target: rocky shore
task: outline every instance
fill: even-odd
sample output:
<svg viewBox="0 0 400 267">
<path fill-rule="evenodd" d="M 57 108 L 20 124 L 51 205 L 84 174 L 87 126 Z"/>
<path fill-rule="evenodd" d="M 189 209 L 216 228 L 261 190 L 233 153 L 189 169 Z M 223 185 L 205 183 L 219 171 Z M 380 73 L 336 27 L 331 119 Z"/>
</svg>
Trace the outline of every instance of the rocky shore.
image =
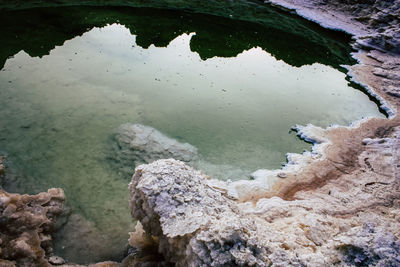
<svg viewBox="0 0 400 267">
<path fill-rule="evenodd" d="M 400 31 L 399 27 L 400 1 L 374 1 L 272 0 L 272 4 L 291 10 L 326 27 L 345 31 L 354 35 L 353 47 L 357 50 L 352 56 L 360 63 L 346 67 L 352 80 L 365 86 L 372 96 L 376 97 L 390 116 L 388 119 L 366 119 L 348 127 L 333 127 L 323 129 L 310 125 L 297 127 L 298 133 L 303 138 L 314 143 L 313 152 L 289 155 L 289 164 L 281 170 L 259 172 L 255 180 L 229 183 L 214 180 L 176 160 L 168 159 L 137 167 L 130 186 L 132 215 L 141 223 L 131 235 L 132 252 L 122 263 L 104 262 L 92 266 L 165 266 L 173 264 L 180 266 L 332 266 L 400 266 L 400 119 L 398 115 L 400 104 Z M 51 189 L 47 192 L 32 196 L 11 194 L 0 190 L 0 266 L 79 266 L 64 264 L 63 260 L 52 254 L 51 245 L 51 234 L 55 229 L 55 219 L 62 214 L 65 197 L 61 189 Z M 0 177 L 5 172 L 0 158 Z"/>
<path fill-rule="evenodd" d="M 281 171 L 263 171 L 255 181 L 242 181 L 236 185 L 208 180 L 204 175 L 175 160 L 163 160 L 137 168 L 131 184 L 131 199 L 132 215 L 141 222 L 146 233 L 159 241 L 156 245 L 167 261 L 173 262 L 178 266 L 350 266 L 396 266 L 400 265 L 400 141 L 400 120 L 398 114 L 400 103 L 400 85 L 399 26 L 400 1 L 371 1 L 367 3 L 356 1 L 288 1 L 275 0 L 273 4 L 294 10 L 299 14 L 324 26 L 345 31 L 354 35 L 353 47 L 357 50 L 353 55 L 359 64 L 347 67 L 352 80 L 365 86 L 371 95 L 375 96 L 389 115 L 389 119 L 366 119 L 348 127 L 333 127 L 323 129 L 310 125 L 297 127 L 298 133 L 303 138 L 314 143 L 313 153 L 289 154 L 289 164 Z M 267 184 L 272 178 L 275 182 L 272 187 Z"/>
<path fill-rule="evenodd" d="M 43 192 L 36 195 L 26 195 L 10 194 L 0 189 L 0 266 L 51 266 L 50 263 L 56 263 L 62 260 L 57 257 L 52 255 L 52 239 L 51 235 L 55 229 L 56 225 L 55 221 L 56 217 L 62 214 L 65 200 L 64 192 L 60 189 L 50 189 L 46 192 Z M 0 160 L 0 176 L 4 169 L 1 159 Z"/>
</svg>

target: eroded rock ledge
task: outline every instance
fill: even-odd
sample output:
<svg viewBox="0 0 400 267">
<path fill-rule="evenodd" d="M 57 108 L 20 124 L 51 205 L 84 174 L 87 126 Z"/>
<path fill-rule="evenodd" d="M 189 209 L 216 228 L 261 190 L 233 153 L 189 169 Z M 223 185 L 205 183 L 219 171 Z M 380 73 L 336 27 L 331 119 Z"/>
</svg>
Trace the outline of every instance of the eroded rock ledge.
<svg viewBox="0 0 400 267">
<path fill-rule="evenodd" d="M 28 195 L 10 194 L 0 189 L 0 266 L 51 266 L 49 261 L 57 261 L 57 257 L 52 257 L 52 241 L 51 234 L 54 230 L 55 218 L 63 212 L 63 207 L 65 199 L 64 192 L 60 189 L 49 189 L 47 192 L 43 192 L 36 195 Z"/>
<path fill-rule="evenodd" d="M 400 22 L 400 2 L 397 0 L 368 0 L 364 1 L 354 0 L 265 0 L 280 7 L 284 7 L 293 10 L 298 14 L 308 19 L 316 22 L 327 28 L 343 30 L 355 36 L 357 47 L 363 49 L 379 49 L 396 53 L 400 53 L 400 30 L 399 26 Z"/>
<path fill-rule="evenodd" d="M 400 176 L 394 169 L 394 163 L 400 161 L 400 129 L 398 126 L 388 138 L 364 139 L 366 150 L 358 157 L 362 168 L 341 178 L 340 182 L 329 182 L 324 186 L 313 192 L 308 191 L 297 195 L 297 200 L 286 201 L 278 197 L 263 198 L 255 202 L 239 203 L 231 199 L 200 172 L 189 167 L 182 162 L 171 159 L 157 161 L 148 165 L 142 165 L 137 168 L 130 187 L 132 215 L 141 222 L 147 234 L 155 237 L 158 242 L 158 250 L 165 256 L 166 260 L 180 266 L 270 266 L 329 266 L 333 265 L 364 266 L 400 266 Z M 383 152 L 382 156 L 377 156 L 376 151 Z"/>
</svg>

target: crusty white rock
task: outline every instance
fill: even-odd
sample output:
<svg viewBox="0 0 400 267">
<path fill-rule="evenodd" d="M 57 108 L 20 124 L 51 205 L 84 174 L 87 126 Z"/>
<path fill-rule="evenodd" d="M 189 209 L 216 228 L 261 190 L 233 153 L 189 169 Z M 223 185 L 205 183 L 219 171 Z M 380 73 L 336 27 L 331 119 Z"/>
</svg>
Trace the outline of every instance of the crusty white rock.
<svg viewBox="0 0 400 267">
<path fill-rule="evenodd" d="M 350 174 L 346 174 L 337 181 L 330 181 L 314 191 L 297 191 L 296 200 L 288 201 L 278 197 L 262 198 L 255 202 L 238 203 L 230 199 L 222 189 L 221 183 L 210 183 L 204 175 L 180 162 L 172 159 L 160 160 L 148 165 L 142 165 L 138 167 L 130 185 L 132 215 L 142 223 L 145 231 L 159 239 L 159 250 L 169 262 L 175 263 L 179 266 L 267 266 L 271 265 L 278 266 L 396 266 L 400 264 L 400 178 L 398 168 L 392 163 L 400 161 L 400 127 L 396 127 L 387 137 L 364 140 L 365 150 L 359 157 L 361 168 Z M 378 150 L 381 155 L 372 157 Z"/>
</svg>

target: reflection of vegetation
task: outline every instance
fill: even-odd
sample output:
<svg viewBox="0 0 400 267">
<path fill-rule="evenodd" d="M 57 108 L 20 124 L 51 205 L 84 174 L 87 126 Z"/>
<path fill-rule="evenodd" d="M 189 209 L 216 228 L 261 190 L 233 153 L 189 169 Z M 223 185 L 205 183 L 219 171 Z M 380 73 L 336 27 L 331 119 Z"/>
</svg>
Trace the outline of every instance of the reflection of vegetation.
<svg viewBox="0 0 400 267">
<path fill-rule="evenodd" d="M 341 33 L 324 30 L 299 18 L 283 14 L 272 8 L 263 7 L 264 12 L 261 21 L 253 22 L 175 10 L 141 9 L 123 7 L 92 7 L 76 6 L 57 8 L 39 8 L 15 11 L 1 11 L 0 16 L 0 24 L 2 49 L 0 53 L 0 68 L 4 65 L 6 58 L 22 50 L 33 56 L 40 56 L 48 54 L 50 50 L 70 39 L 85 32 L 94 27 L 100 27 L 113 23 L 119 23 L 125 25 L 133 34 L 137 35 L 137 44 L 145 48 L 153 44 L 160 47 L 167 46 L 172 39 L 183 33 L 197 32 L 191 41 L 191 50 L 198 53 L 203 60 L 214 56 L 227 57 L 233 57 L 245 50 L 258 46 L 264 49 L 276 57 L 294 66 L 299 66 L 316 62 L 337 67 L 341 64 L 351 64 L 351 58 L 349 57 L 350 49 L 348 45 L 349 37 Z"/>
</svg>

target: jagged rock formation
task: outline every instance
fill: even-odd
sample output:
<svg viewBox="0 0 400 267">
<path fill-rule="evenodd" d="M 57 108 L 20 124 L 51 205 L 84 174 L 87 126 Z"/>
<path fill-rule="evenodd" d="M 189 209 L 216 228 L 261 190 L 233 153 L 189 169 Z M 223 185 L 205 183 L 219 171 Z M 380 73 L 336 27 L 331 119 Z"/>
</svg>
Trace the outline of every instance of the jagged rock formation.
<svg viewBox="0 0 400 267">
<path fill-rule="evenodd" d="M 400 158 L 400 127 L 396 127 L 387 138 L 364 139 L 365 150 L 359 157 L 360 169 L 341 178 L 341 182 L 331 181 L 317 190 L 299 192 L 294 201 L 287 201 L 278 197 L 262 198 L 255 202 L 238 203 L 230 198 L 220 187 L 216 187 L 201 173 L 176 160 L 160 160 L 148 165 L 138 166 L 130 186 L 132 215 L 142 223 L 147 234 L 157 237 L 159 249 L 167 259 L 179 266 L 268 266 L 272 264 L 276 266 L 329 266 L 333 265 L 350 266 L 396 266 L 400 264 L 400 176 L 395 164 Z M 383 152 L 383 157 L 376 155 L 376 151 Z"/>
<path fill-rule="evenodd" d="M 63 212 L 63 207 L 65 199 L 64 192 L 60 189 L 49 189 L 48 192 L 40 193 L 36 195 L 28 195 L 10 194 L 0 189 L 0 266 L 18 266 L 22 267 L 41 266 L 51 266 L 48 261 L 52 254 L 51 234 L 54 230 L 55 218 Z M 51 260 L 57 260 L 53 256 Z"/>
<path fill-rule="evenodd" d="M 353 0 L 336 0 L 332 1 L 324 0 L 266 0 L 268 2 L 294 10 L 300 15 L 316 22 L 326 27 L 336 29 L 343 30 L 354 35 L 359 48 L 376 49 L 400 53 L 400 1 L 396 0 L 369 0 L 365 1 Z"/>
<path fill-rule="evenodd" d="M 151 164 L 138 167 L 130 186 L 131 194 L 132 215 L 142 223 L 147 234 L 158 237 L 159 249 L 169 261 L 175 262 L 179 266 L 199 266 L 212 262 L 211 255 L 206 250 L 202 250 L 202 245 L 208 246 L 200 241 L 196 242 L 194 237 L 199 230 L 207 226 L 214 227 L 222 226 L 216 224 L 218 220 L 222 221 L 237 218 L 234 201 L 226 198 L 217 190 L 212 189 L 207 185 L 205 176 L 200 172 L 192 169 L 181 162 L 172 159 L 157 161 Z M 227 254 L 224 258 L 221 252 L 213 257 L 216 263 L 227 264 L 235 262 Z M 217 260 L 219 255 L 222 260 Z"/>
<path fill-rule="evenodd" d="M 83 265 L 67 264 L 64 259 L 53 254 L 52 234 L 60 227 L 60 216 L 66 215 L 65 203 L 66 199 L 63 190 L 58 188 L 53 188 L 35 195 L 24 195 L 7 193 L 0 188 L 0 267 L 43 267 L 47 266 L 74 267 L 83 267 Z M 114 262 L 103 262 L 95 264 L 88 265 L 92 267 L 118 267 L 122 264 Z M 0 157 L 0 178 L 5 175 L 5 167 L 3 164 L 4 157 Z"/>
</svg>

